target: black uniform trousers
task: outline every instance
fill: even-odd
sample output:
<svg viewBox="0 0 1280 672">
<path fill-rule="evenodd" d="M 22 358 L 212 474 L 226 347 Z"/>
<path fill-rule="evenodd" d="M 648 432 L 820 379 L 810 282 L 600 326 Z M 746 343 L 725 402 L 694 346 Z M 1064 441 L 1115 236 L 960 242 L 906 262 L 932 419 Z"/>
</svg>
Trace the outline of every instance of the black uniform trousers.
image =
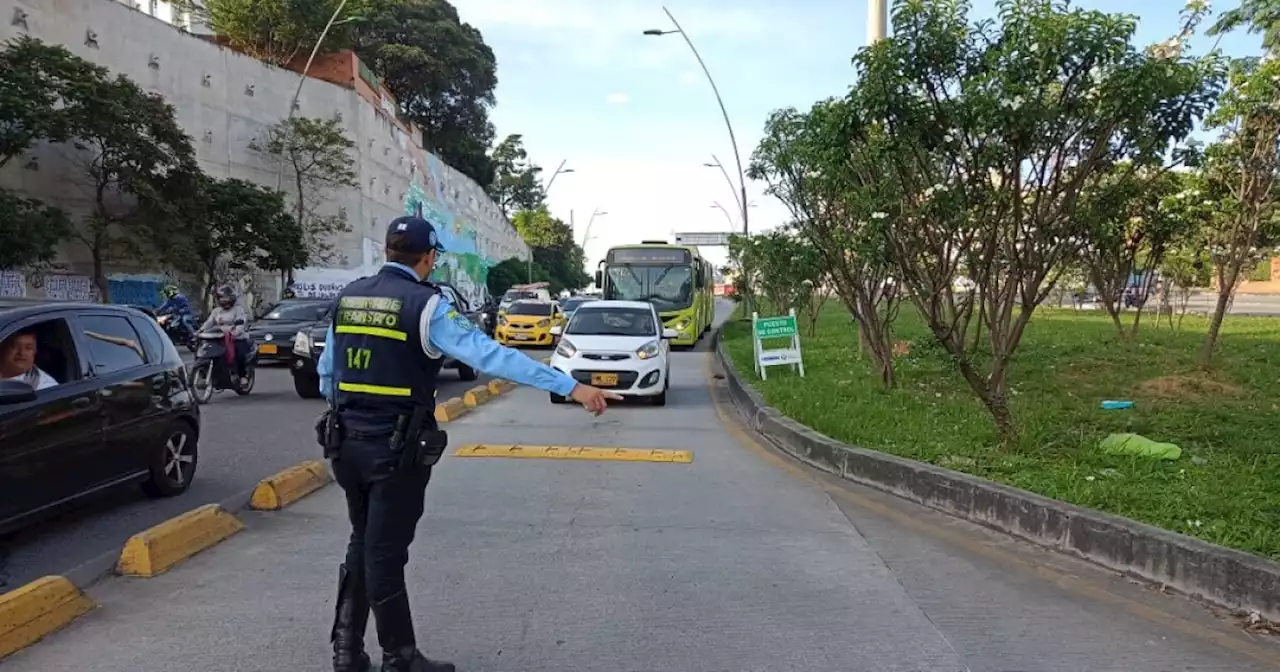
<svg viewBox="0 0 1280 672">
<path fill-rule="evenodd" d="M 409 558 L 409 547 L 414 538 L 416 526 L 424 511 L 425 489 L 431 477 L 431 467 L 399 468 L 399 457 L 388 449 L 389 436 L 385 439 L 348 438 L 344 440 L 337 457 L 332 463 L 337 483 L 344 491 L 352 530 L 345 560 L 348 571 L 365 577 L 366 592 L 370 603 L 377 604 L 405 590 L 404 570 Z"/>
</svg>

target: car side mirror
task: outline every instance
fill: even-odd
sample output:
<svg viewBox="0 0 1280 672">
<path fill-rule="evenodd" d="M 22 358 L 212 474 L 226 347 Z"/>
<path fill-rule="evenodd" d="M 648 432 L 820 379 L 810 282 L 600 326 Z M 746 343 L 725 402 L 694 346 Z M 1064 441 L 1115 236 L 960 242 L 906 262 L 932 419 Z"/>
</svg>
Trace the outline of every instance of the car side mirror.
<svg viewBox="0 0 1280 672">
<path fill-rule="evenodd" d="M 550 334 L 554 336 L 561 336 L 563 329 L 560 325 L 555 325 L 550 328 Z"/>
<path fill-rule="evenodd" d="M 37 393 L 34 387 L 22 381 L 13 381 L 0 381 L 0 405 L 18 404 L 33 401 L 37 399 Z"/>
<path fill-rule="evenodd" d="M 662 333 L 662 339 L 673 339 L 678 338 L 679 334 L 675 329 L 665 328 Z"/>
<path fill-rule="evenodd" d="M 234 323 L 235 325 L 240 326 L 244 325 L 246 323 L 244 319 L 237 319 Z"/>
<path fill-rule="evenodd" d="M 603 287 L 602 282 L 603 275 L 601 271 L 597 270 L 594 275 L 594 283 L 598 289 Z"/>
</svg>

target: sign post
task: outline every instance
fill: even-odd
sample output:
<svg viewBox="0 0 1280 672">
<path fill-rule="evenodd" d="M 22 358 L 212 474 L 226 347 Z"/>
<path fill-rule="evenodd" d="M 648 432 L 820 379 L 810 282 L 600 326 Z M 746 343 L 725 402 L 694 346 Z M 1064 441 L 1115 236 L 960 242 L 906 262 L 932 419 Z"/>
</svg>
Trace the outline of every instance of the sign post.
<svg viewBox="0 0 1280 672">
<path fill-rule="evenodd" d="M 801 377 L 805 376 L 796 314 L 793 307 L 788 315 L 762 318 L 756 312 L 752 315 L 755 368 L 762 380 L 767 380 L 767 366 L 790 365 Z M 765 349 L 764 340 L 778 340 L 785 338 L 790 338 L 790 348 Z"/>
</svg>

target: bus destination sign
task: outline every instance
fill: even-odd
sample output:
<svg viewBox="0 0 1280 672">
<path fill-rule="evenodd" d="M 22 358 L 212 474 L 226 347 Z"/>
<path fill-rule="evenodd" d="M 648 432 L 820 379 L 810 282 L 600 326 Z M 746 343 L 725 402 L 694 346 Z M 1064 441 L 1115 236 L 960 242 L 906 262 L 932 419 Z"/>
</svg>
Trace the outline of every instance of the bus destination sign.
<svg viewBox="0 0 1280 672">
<path fill-rule="evenodd" d="M 691 262 L 691 253 L 687 250 L 672 248 L 622 248 L 609 251 L 609 263 L 656 264 L 683 264 Z"/>
</svg>

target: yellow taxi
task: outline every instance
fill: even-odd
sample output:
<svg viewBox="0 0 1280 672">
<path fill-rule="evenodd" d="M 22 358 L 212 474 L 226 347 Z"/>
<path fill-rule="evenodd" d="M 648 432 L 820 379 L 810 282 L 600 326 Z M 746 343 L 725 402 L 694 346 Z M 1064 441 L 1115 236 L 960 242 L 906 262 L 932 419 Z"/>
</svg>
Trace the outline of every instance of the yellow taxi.
<svg viewBox="0 0 1280 672">
<path fill-rule="evenodd" d="M 556 336 L 552 334 L 552 327 L 563 327 L 565 321 L 564 314 L 558 303 L 551 301 L 541 301 L 528 300 L 514 302 L 499 314 L 495 337 L 501 345 L 530 345 L 550 347 L 555 344 Z"/>
</svg>

